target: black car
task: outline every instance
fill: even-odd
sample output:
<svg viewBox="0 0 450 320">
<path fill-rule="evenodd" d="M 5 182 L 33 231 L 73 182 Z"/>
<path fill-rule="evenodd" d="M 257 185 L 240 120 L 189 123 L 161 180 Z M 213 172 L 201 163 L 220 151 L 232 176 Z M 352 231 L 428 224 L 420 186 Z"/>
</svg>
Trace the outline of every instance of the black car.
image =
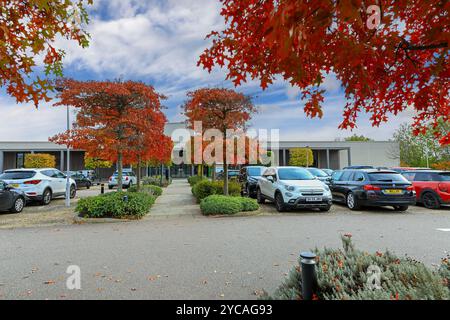
<svg viewBox="0 0 450 320">
<path fill-rule="evenodd" d="M 92 185 L 92 181 L 84 175 L 82 173 L 72 172 L 68 175 L 76 182 L 77 189 L 84 188 L 90 189 L 90 188 Z"/>
<path fill-rule="evenodd" d="M 0 212 L 5 211 L 9 211 L 13 213 L 21 213 L 26 204 L 26 198 L 25 194 L 21 191 L 15 189 L 8 185 L 4 182 L 0 180 Z"/>
<path fill-rule="evenodd" d="M 333 179 L 330 188 L 332 192 L 334 201 L 346 204 L 352 210 L 358 210 L 365 206 L 392 206 L 397 211 L 406 211 L 410 205 L 416 205 L 416 195 L 415 190 L 411 183 L 403 176 L 397 172 L 391 171 L 371 169 L 363 170 L 346 170 L 336 174 Z"/>
<path fill-rule="evenodd" d="M 242 186 L 242 194 L 256 199 L 256 193 L 258 181 L 261 177 L 263 173 L 267 168 L 262 166 L 250 166 L 246 167 L 243 167 L 240 172 L 238 180 Z"/>
</svg>

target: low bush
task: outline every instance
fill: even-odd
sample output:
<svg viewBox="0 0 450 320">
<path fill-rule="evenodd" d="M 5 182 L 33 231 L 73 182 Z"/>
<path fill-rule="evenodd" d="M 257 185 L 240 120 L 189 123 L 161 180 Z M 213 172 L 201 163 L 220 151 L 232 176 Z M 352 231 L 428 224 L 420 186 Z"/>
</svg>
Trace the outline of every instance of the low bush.
<svg viewBox="0 0 450 320">
<path fill-rule="evenodd" d="M 146 177 L 142 178 L 142 184 L 145 185 L 153 185 L 158 186 L 164 188 L 170 185 L 170 181 L 169 181 L 163 177 L 162 182 L 161 184 L 161 176 L 153 176 L 151 177 Z"/>
<path fill-rule="evenodd" d="M 85 198 L 80 199 L 75 209 L 81 216 L 89 218 L 132 218 L 139 219 L 147 215 L 156 198 L 146 193 L 128 192 L 115 192 L 98 196 Z M 126 196 L 127 201 L 123 201 Z"/>
<path fill-rule="evenodd" d="M 200 206 L 201 210 L 204 215 L 232 215 L 236 214 L 240 212 L 247 212 L 259 210 L 259 206 L 255 200 L 246 198 L 229 196 L 217 195 L 211 195 L 201 201 Z"/>
<path fill-rule="evenodd" d="M 245 212 L 250 212 L 255 211 L 260 209 L 259 205 L 255 199 L 253 199 L 241 197 L 240 199 L 242 207 L 242 211 Z"/>
<path fill-rule="evenodd" d="M 448 285 L 450 270 L 448 259 L 444 260 L 440 270 L 432 270 L 421 263 L 409 258 L 400 258 L 390 252 L 370 254 L 355 249 L 352 243 L 350 234 L 342 237 L 344 250 L 327 249 L 315 251 L 317 266 L 317 281 L 318 287 L 314 297 L 319 300 L 447 300 L 450 296 Z M 289 278 L 276 290 L 272 297 L 266 296 L 265 299 L 302 300 L 301 287 L 301 268 L 297 267 L 291 271 Z M 370 270 L 379 270 L 379 282 L 375 287 Z"/>
<path fill-rule="evenodd" d="M 223 195 L 224 181 L 217 181 L 213 182 L 208 180 L 203 180 L 194 185 L 192 189 L 192 192 L 199 202 L 207 197 L 211 195 Z M 236 182 L 229 182 L 229 196 L 240 196 L 241 190 L 241 185 Z"/>
<path fill-rule="evenodd" d="M 161 187 L 154 185 L 142 185 L 140 188 L 139 192 L 142 192 L 148 194 L 152 196 L 157 197 L 161 196 L 163 192 L 163 190 Z M 128 192 L 138 192 L 137 188 L 138 187 L 134 185 L 128 189 Z"/>
<path fill-rule="evenodd" d="M 240 199 L 237 197 L 228 197 L 220 195 L 212 195 L 202 200 L 200 206 L 201 210 L 204 215 L 233 215 L 238 213 L 242 211 L 242 205 Z"/>
<path fill-rule="evenodd" d="M 188 182 L 192 187 L 196 185 L 197 183 L 208 179 L 203 176 L 201 176 L 195 175 L 197 176 L 192 176 L 188 178 Z"/>
</svg>

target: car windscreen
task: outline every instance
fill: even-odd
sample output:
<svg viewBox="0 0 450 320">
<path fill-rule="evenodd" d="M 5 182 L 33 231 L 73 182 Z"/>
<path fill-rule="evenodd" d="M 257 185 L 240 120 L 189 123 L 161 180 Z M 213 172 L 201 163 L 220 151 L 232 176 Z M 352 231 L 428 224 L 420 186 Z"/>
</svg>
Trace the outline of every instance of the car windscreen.
<svg viewBox="0 0 450 320">
<path fill-rule="evenodd" d="M 299 168 L 297 169 L 288 168 L 284 169 L 279 169 L 278 173 L 280 180 L 314 180 L 314 176 L 311 173 L 304 169 Z"/>
<path fill-rule="evenodd" d="M 441 179 L 441 181 L 445 181 L 450 182 L 450 172 L 446 172 L 444 173 L 440 173 L 439 175 Z"/>
<path fill-rule="evenodd" d="M 396 173 L 386 173 L 381 172 L 379 173 L 370 173 L 368 174 L 370 181 L 375 182 L 394 182 L 409 183 L 409 182 L 403 175 Z"/>
<path fill-rule="evenodd" d="M 328 177 L 328 174 L 325 172 L 319 169 L 309 169 L 307 170 L 315 176 L 318 177 Z"/>
<path fill-rule="evenodd" d="M 261 176 L 262 174 L 262 168 L 259 168 L 256 167 L 252 168 L 248 168 L 248 175 L 251 176 Z"/>
<path fill-rule="evenodd" d="M 37 172 L 33 171 L 8 171 L 10 172 L 6 172 L 1 175 L 0 174 L 0 179 L 3 180 L 22 180 L 29 179 L 35 176 Z"/>
<path fill-rule="evenodd" d="M 238 176 L 239 175 L 239 171 L 231 171 L 227 174 L 230 176 Z"/>
</svg>

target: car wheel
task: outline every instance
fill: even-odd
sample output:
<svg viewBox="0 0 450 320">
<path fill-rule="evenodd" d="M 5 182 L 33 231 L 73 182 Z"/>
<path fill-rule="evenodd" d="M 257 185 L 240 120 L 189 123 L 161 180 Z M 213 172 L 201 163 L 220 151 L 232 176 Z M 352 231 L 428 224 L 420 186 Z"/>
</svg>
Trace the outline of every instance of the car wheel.
<svg viewBox="0 0 450 320">
<path fill-rule="evenodd" d="M 91 183 L 89 182 L 88 184 L 87 182 L 86 189 L 90 189 L 91 187 Z"/>
<path fill-rule="evenodd" d="M 332 205 L 328 206 L 324 208 L 320 208 L 320 211 L 323 212 L 329 212 L 330 211 L 332 206 L 330 206 Z"/>
<path fill-rule="evenodd" d="M 438 209 L 440 208 L 440 204 L 439 200 L 434 194 L 430 192 L 427 192 L 423 194 L 422 198 L 422 202 L 426 208 L 431 209 Z"/>
<path fill-rule="evenodd" d="M 347 203 L 347 207 L 351 210 L 359 210 L 361 207 L 358 200 L 354 194 L 355 193 L 350 192 L 347 196 L 346 203 Z"/>
<path fill-rule="evenodd" d="M 281 193 L 277 193 L 277 195 L 275 197 L 275 202 L 276 208 L 278 212 L 285 212 L 286 210 L 286 208 L 284 202 L 283 195 L 282 197 Z"/>
<path fill-rule="evenodd" d="M 46 189 L 43 194 L 42 201 L 41 200 L 42 205 L 47 206 L 45 205 L 49 205 L 52 199 L 52 191 L 50 189 Z"/>
<path fill-rule="evenodd" d="M 75 185 L 71 185 L 70 188 L 70 198 L 73 199 L 75 198 L 76 194 L 76 189 Z"/>
<path fill-rule="evenodd" d="M 409 208 L 409 206 L 394 206 L 394 210 L 396 211 L 403 212 L 407 211 Z"/>
<path fill-rule="evenodd" d="M 11 210 L 12 213 L 21 213 L 23 210 L 25 206 L 25 202 L 24 198 L 20 197 L 16 199 Z"/>
<path fill-rule="evenodd" d="M 257 200 L 258 204 L 264 204 L 265 202 L 265 200 L 262 194 L 260 189 L 258 187 L 257 192 Z"/>
</svg>

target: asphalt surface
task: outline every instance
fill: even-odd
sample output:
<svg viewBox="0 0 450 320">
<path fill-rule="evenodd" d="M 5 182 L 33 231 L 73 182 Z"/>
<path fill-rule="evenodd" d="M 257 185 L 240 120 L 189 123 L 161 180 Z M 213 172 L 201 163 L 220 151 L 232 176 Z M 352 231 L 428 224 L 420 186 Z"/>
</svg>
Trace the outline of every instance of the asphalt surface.
<svg viewBox="0 0 450 320">
<path fill-rule="evenodd" d="M 295 263 L 299 252 L 317 247 L 340 247 L 340 234 L 351 232 L 357 247 L 372 252 L 388 248 L 400 255 L 407 254 L 431 266 L 440 262 L 450 249 L 450 222 L 450 209 L 432 211 L 419 207 L 414 207 L 407 213 L 396 213 L 390 210 L 371 210 L 360 212 L 351 212 L 340 206 L 335 206 L 330 213 L 298 212 L 288 214 L 248 217 L 210 218 L 199 216 L 154 217 L 141 221 L 122 223 L 66 226 L 29 229 L 0 230 L 0 299 L 256 299 L 262 289 L 272 292 L 280 283 Z M 69 265 L 78 265 L 81 269 L 81 290 L 70 291 L 66 287 L 66 270 Z M 263 210 L 275 213 L 272 205 L 265 205 Z"/>
</svg>

